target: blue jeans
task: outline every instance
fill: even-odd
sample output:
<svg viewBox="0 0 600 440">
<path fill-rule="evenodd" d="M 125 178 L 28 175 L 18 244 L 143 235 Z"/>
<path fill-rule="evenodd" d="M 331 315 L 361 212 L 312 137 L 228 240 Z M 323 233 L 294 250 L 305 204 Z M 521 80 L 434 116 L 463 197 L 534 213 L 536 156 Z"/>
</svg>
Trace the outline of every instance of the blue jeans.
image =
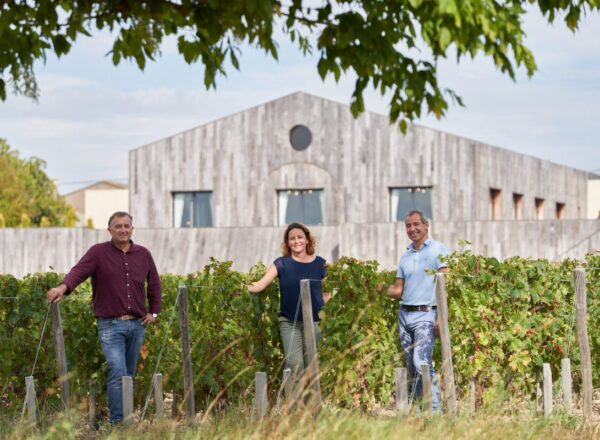
<svg viewBox="0 0 600 440">
<path fill-rule="evenodd" d="M 432 354 L 435 341 L 434 329 L 437 312 L 433 310 L 425 312 L 415 311 L 407 311 L 400 308 L 399 319 L 399 328 L 400 340 L 404 355 L 406 366 L 412 379 L 411 381 L 412 387 L 411 394 L 420 399 L 423 393 L 422 386 L 422 365 L 429 364 L 430 372 L 432 396 L 432 410 L 437 413 L 440 409 L 440 395 L 439 388 L 432 364 Z"/>
<path fill-rule="evenodd" d="M 108 366 L 107 394 L 110 415 L 109 420 L 112 424 L 121 422 L 123 418 L 122 383 L 122 376 L 129 376 L 134 377 L 138 358 L 145 332 L 145 327 L 141 324 L 141 320 L 97 319 L 97 326 L 101 344 Z"/>
</svg>

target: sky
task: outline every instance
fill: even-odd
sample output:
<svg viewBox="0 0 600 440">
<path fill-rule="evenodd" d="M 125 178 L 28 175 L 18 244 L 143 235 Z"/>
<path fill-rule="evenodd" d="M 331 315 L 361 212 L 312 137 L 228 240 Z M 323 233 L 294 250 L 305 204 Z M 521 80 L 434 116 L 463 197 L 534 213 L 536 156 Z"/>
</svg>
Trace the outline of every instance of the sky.
<svg viewBox="0 0 600 440">
<path fill-rule="evenodd" d="M 165 43 L 159 58 L 142 72 L 133 63 L 125 62 L 115 67 L 107 55 L 113 41 L 107 33 L 88 38 L 82 38 L 67 56 L 58 59 L 51 57 L 35 70 L 41 92 L 39 102 L 9 93 L 6 102 L 0 102 L 0 135 L 25 158 L 33 156 L 46 160 L 46 173 L 57 182 L 60 193 L 65 194 L 99 180 L 127 181 L 128 151 L 154 141 L 300 90 L 349 105 L 354 81 L 352 75 L 344 77 L 337 83 L 330 78 L 323 83 L 317 73 L 317 54 L 306 57 L 288 43 L 280 45 L 279 62 L 252 48 L 243 49 L 240 72 L 230 68 L 226 77 L 218 77 L 216 90 L 205 90 L 203 83 L 203 67 L 199 64 L 188 66 L 178 54 L 173 40 Z M 451 106 L 444 118 L 424 117 L 415 123 L 584 170 L 600 172 L 600 141 L 598 137 L 600 114 L 600 15 L 593 13 L 584 18 L 578 31 L 573 35 L 561 21 L 550 26 L 535 10 L 525 17 L 526 43 L 535 55 L 538 71 L 529 79 L 522 68 L 515 81 L 497 71 L 489 58 L 440 61 L 438 81 L 441 86 L 451 88 L 463 98 L 466 107 Z M 387 99 L 371 89 L 365 93 L 366 110 L 382 114 L 388 114 Z"/>
</svg>

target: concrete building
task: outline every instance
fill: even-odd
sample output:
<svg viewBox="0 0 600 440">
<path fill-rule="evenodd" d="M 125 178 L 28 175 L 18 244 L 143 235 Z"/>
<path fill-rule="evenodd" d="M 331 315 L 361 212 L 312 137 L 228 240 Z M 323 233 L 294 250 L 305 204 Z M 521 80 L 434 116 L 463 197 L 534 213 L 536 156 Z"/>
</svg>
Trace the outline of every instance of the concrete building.
<svg viewBox="0 0 600 440">
<path fill-rule="evenodd" d="M 506 220 L 577 219 L 587 217 L 588 176 L 586 172 L 420 126 L 410 126 L 405 136 L 384 116 L 368 112 L 354 120 L 347 106 L 303 93 L 296 93 L 130 151 L 131 210 L 137 213 L 139 227 L 225 227 L 280 226 L 294 220 L 323 225 L 364 224 L 400 221 L 409 209 L 419 208 L 427 212 L 435 222 Z"/>
<path fill-rule="evenodd" d="M 117 211 L 128 211 L 129 204 L 128 185 L 110 181 L 100 181 L 65 195 L 66 201 L 75 208 L 79 219 L 77 226 L 87 226 L 91 223 L 92 227 L 102 229 L 107 228 L 107 221 L 111 214 Z"/>
</svg>

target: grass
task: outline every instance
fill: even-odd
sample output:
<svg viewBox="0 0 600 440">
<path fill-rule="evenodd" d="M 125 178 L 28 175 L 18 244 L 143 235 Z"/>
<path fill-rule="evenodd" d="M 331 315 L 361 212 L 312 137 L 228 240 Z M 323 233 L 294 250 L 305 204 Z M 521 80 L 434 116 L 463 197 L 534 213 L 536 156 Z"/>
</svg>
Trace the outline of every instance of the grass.
<svg viewBox="0 0 600 440">
<path fill-rule="evenodd" d="M 316 419 L 309 414 L 297 412 L 286 416 L 270 416 L 259 422 L 253 421 L 248 407 L 234 407 L 216 416 L 199 418 L 189 425 L 182 421 L 164 420 L 114 428 L 104 425 L 97 431 L 90 427 L 85 416 L 76 412 L 57 414 L 44 417 L 36 427 L 29 427 L 17 421 L 0 418 L 0 437 L 10 440 L 17 439 L 107 439 L 114 440 L 138 438 L 149 439 L 243 439 L 256 440 L 269 439 L 328 440 L 425 438 L 430 439 L 482 439 L 486 440 L 505 439 L 558 439 L 562 440 L 600 438 L 600 424 L 585 423 L 579 418 L 558 414 L 550 418 L 536 417 L 528 411 L 511 410 L 508 415 L 505 407 L 502 411 L 485 410 L 474 417 L 464 416 L 455 417 L 437 416 L 429 419 L 412 417 L 399 418 L 393 415 L 373 415 L 354 410 L 343 410 L 325 407 Z"/>
</svg>

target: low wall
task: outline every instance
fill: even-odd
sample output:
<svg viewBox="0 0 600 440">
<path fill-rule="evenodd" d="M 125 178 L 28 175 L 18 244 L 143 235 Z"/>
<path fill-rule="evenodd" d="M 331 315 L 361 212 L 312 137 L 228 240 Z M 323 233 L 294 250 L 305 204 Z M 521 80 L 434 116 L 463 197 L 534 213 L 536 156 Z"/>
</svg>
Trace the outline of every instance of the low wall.
<svg viewBox="0 0 600 440">
<path fill-rule="evenodd" d="M 460 249 L 459 240 L 469 240 L 473 252 L 502 259 L 512 256 L 553 259 L 582 258 L 586 253 L 600 250 L 600 220 L 533 220 L 529 221 L 488 221 L 432 223 L 429 235 L 443 242 L 452 250 Z M 133 240 L 151 249 L 160 272 L 185 273 L 201 270 L 211 256 L 221 260 L 232 260 L 236 270 L 246 270 L 258 261 L 269 263 L 278 256 L 284 227 L 249 227 L 244 228 L 160 229 L 135 229 Z M 8 273 L 19 277 L 32 272 L 49 271 L 66 272 L 92 244 L 110 239 L 107 231 L 78 228 L 6 228 L 0 230 L 0 273 Z M 383 268 L 393 269 L 409 242 L 402 223 L 381 223 L 377 224 L 345 224 L 337 226 L 315 226 L 310 228 L 317 238 L 317 252 L 328 260 L 335 261 L 341 256 L 378 260 Z"/>
</svg>

